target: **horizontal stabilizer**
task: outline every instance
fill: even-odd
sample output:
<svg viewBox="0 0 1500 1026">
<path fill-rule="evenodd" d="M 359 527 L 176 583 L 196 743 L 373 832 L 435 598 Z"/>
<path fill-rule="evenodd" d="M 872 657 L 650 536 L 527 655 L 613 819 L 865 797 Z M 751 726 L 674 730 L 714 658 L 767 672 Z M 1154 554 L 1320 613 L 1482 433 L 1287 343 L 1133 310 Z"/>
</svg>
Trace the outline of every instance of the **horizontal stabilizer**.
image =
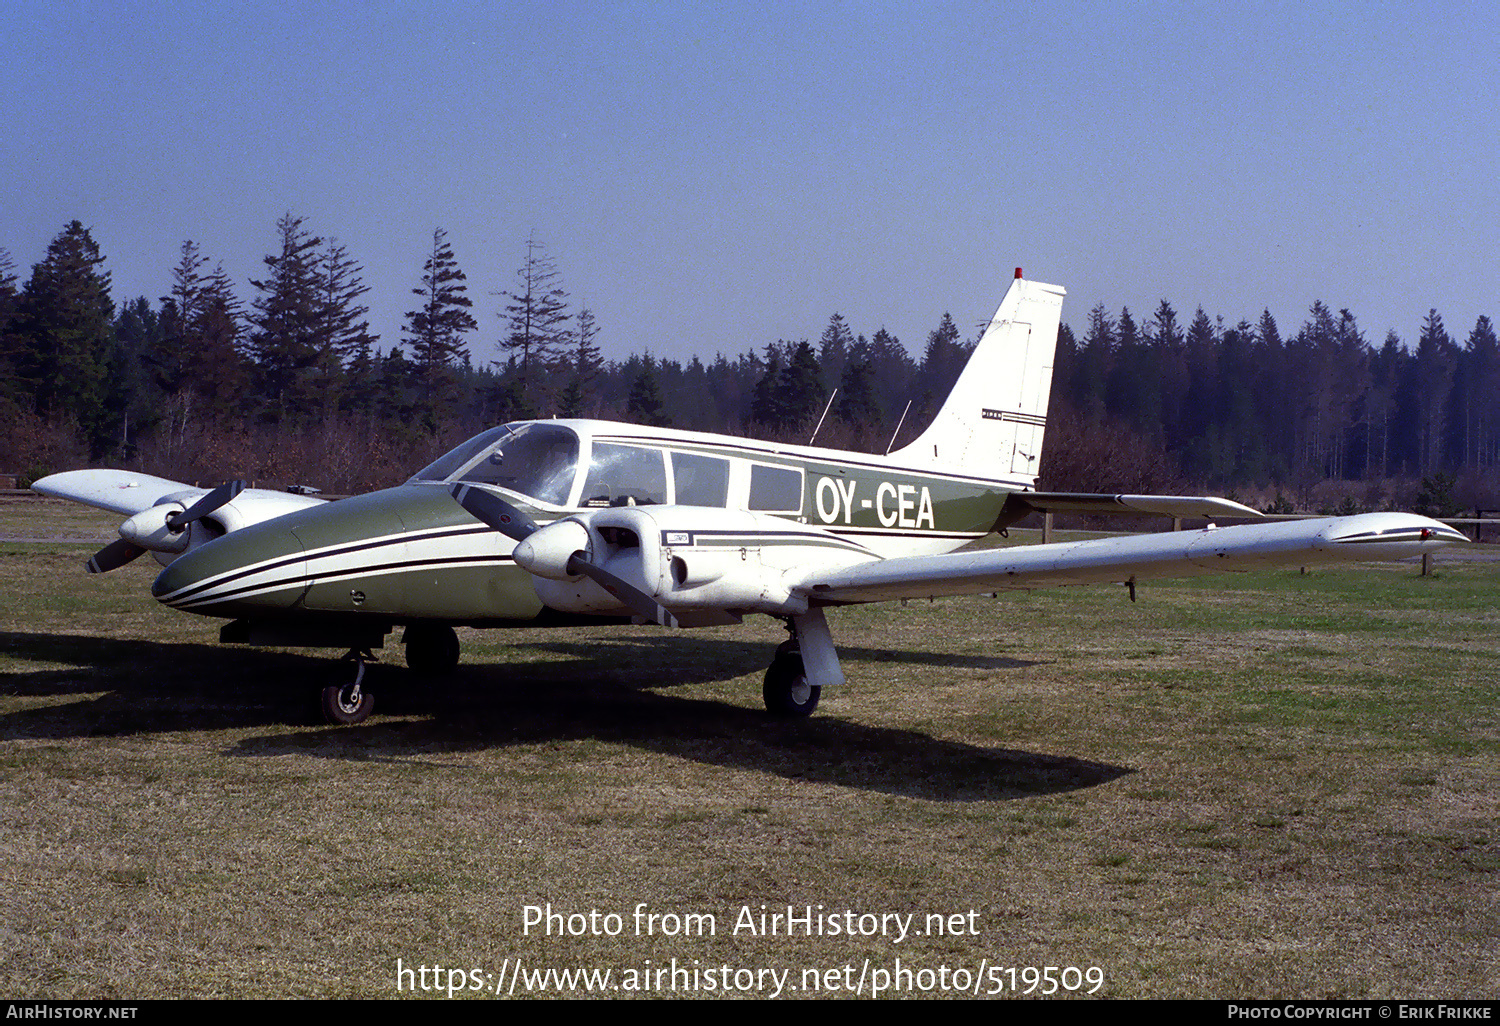
<svg viewBox="0 0 1500 1026">
<path fill-rule="evenodd" d="M 1081 584 L 1120 582 L 1344 562 L 1408 559 L 1466 539 L 1460 532 L 1428 518 L 1404 513 L 1374 513 L 1355 516 L 1127 536 L 1074 542 L 965 551 L 936 556 L 892 558 L 804 576 L 792 586 L 815 603 L 857 603 Z"/>
<path fill-rule="evenodd" d="M 1127 515 L 1149 515 L 1188 518 L 1259 518 L 1263 515 L 1255 509 L 1229 499 L 1199 496 L 1073 493 L 1057 492 L 1017 492 L 1008 497 L 996 524 L 996 530 L 1008 527 L 1033 512 Z"/>
</svg>

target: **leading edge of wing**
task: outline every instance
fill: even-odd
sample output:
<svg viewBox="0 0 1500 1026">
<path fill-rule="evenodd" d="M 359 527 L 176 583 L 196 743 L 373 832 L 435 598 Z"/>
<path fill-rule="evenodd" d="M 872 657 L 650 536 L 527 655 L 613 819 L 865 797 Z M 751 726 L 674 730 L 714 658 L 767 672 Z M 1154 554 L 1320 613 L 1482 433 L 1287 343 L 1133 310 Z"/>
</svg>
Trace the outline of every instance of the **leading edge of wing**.
<svg viewBox="0 0 1500 1026">
<path fill-rule="evenodd" d="M 90 469 L 55 473 L 32 483 L 32 490 L 45 495 L 74 501 L 123 515 L 134 515 L 152 507 L 164 496 L 187 492 L 206 494 L 208 490 L 146 474 L 112 469 Z"/>
<path fill-rule="evenodd" d="M 1406 559 L 1467 539 L 1459 531 L 1415 514 L 1373 513 L 1346 517 L 1239 526 L 960 552 L 934 556 L 893 558 L 835 570 L 807 572 L 792 587 L 815 604 L 856 603 L 1081 584 L 1119 582 L 1341 562 Z"/>
</svg>

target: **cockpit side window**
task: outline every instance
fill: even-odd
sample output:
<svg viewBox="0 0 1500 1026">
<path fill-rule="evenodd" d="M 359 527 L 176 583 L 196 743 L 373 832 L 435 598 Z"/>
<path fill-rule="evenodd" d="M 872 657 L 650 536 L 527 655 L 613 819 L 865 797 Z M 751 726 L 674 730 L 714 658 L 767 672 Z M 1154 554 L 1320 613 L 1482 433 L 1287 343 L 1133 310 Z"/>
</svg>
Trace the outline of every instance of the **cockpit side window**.
<svg viewBox="0 0 1500 1026">
<path fill-rule="evenodd" d="M 465 467 L 483 452 L 493 446 L 497 440 L 513 430 L 512 425 L 503 425 L 486 431 L 467 440 L 415 474 L 409 481 L 444 481 Z"/>
<path fill-rule="evenodd" d="M 460 481 L 495 485 L 535 498 L 552 505 L 563 505 L 566 501 L 577 470 L 579 447 L 577 436 L 570 430 L 550 425 L 529 425 L 502 441 L 496 449 L 464 472 Z"/>
<path fill-rule="evenodd" d="M 581 505 L 585 507 L 600 507 L 631 504 L 666 503 L 667 496 L 664 455 L 660 450 L 598 442 L 592 445 L 592 459 L 581 497 Z"/>
<path fill-rule="evenodd" d="M 556 425 L 538 424 L 521 424 L 491 430 L 460 446 L 418 474 L 413 480 L 461 481 L 495 485 L 552 505 L 560 506 L 566 503 L 577 472 L 580 441 L 573 431 Z"/>
</svg>

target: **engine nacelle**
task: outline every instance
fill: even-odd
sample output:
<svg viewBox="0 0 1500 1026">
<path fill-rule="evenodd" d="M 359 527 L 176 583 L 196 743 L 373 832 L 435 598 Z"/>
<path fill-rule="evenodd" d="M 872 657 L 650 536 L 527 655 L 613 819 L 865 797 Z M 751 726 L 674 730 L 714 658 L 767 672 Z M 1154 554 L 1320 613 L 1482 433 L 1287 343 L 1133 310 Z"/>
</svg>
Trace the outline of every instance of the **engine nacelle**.
<svg viewBox="0 0 1500 1026">
<path fill-rule="evenodd" d="M 165 524 L 169 515 L 183 512 L 203 495 L 199 489 L 165 495 L 155 505 L 128 518 L 119 528 L 120 537 L 150 552 L 159 564 L 165 566 L 184 553 L 241 528 L 314 505 L 321 505 L 325 500 L 267 490 L 252 489 L 241 492 L 236 498 L 174 532 Z"/>
<path fill-rule="evenodd" d="M 807 611 L 806 598 L 792 593 L 786 582 L 788 571 L 804 567 L 811 558 L 824 565 L 843 566 L 879 558 L 863 546 L 816 527 L 753 512 L 710 507 L 634 506 L 589 511 L 542 527 L 516 549 L 517 563 L 533 571 L 536 593 L 545 604 L 560 611 L 582 613 L 616 613 L 626 608 L 603 588 L 589 579 L 559 577 L 558 571 L 575 552 L 659 601 L 687 625 L 731 622 L 741 614 L 797 615 Z"/>
</svg>

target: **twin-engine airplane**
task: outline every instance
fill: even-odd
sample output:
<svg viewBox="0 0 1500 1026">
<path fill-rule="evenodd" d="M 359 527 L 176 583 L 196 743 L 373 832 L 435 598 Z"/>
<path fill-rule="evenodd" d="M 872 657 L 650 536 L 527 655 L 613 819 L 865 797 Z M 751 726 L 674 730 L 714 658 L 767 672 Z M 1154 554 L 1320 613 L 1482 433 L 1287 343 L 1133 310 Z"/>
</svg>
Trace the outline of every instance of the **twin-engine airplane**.
<svg viewBox="0 0 1500 1026">
<path fill-rule="evenodd" d="M 1184 517 L 1258 516 L 1238 503 L 1207 497 L 1072 494 L 1036 492 L 1063 289 L 1022 279 L 1020 271 L 936 419 L 913 443 L 885 457 L 590 420 L 513 422 L 475 436 L 398 487 L 332 502 L 227 484 L 211 491 L 121 470 L 74 471 L 44 478 L 34 489 L 129 515 L 116 540 L 89 560 L 90 572 L 105 572 L 149 551 L 165 566 L 151 590 L 162 603 L 195 613 L 230 618 L 220 640 L 268 645 L 348 648 L 357 665 L 353 681 L 323 688 L 323 711 L 334 723 L 360 723 L 373 709 L 363 663 L 398 624 L 411 669 L 431 673 L 450 670 L 460 658 L 454 625 L 485 627 L 648 622 L 679 628 L 735 623 L 750 613 L 782 618 L 791 632 L 765 675 L 764 701 L 773 714 L 808 715 L 824 688 L 844 681 L 824 610 L 842 604 L 1103 582 L 1135 583 L 1147 579 L 1331 562 L 1409 558 L 1464 539 L 1457 531 L 1422 516 L 1390 513 L 1014 547 L 954 551 L 1035 511 L 1132 512 Z"/>
</svg>

